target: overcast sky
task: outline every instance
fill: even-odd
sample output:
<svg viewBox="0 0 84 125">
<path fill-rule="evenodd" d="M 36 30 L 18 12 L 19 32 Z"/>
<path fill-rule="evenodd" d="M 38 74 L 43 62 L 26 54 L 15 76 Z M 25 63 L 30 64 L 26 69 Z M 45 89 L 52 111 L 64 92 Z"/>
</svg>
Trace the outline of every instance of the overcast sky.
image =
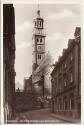
<svg viewBox="0 0 84 125">
<path fill-rule="evenodd" d="M 61 55 L 62 55 L 63 48 L 67 48 L 68 39 L 70 39 L 74 37 L 74 33 L 75 29 L 77 26 L 81 26 L 81 12 L 80 5 L 78 4 L 40 4 L 41 17 L 45 20 L 44 24 L 46 36 L 46 52 L 49 51 L 52 56 L 54 60 L 54 62 L 58 60 L 58 56 Z M 37 4 L 14 4 L 15 10 L 15 17 L 16 23 L 15 21 L 16 27 L 16 33 L 15 37 L 16 41 L 16 58 L 15 62 L 16 80 L 16 87 L 18 87 L 22 88 L 23 86 L 23 81 L 24 77 L 29 77 L 32 71 L 32 37 L 33 29 L 34 23 L 33 25 L 33 20 L 36 16 L 38 7 Z"/>
</svg>

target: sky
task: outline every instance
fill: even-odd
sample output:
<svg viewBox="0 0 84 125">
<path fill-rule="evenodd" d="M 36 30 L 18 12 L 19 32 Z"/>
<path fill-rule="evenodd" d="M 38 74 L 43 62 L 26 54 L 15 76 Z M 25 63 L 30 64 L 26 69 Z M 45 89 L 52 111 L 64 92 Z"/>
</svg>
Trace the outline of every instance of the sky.
<svg viewBox="0 0 84 125">
<path fill-rule="evenodd" d="M 81 26 L 81 9 L 79 4 L 40 4 L 39 8 L 41 12 L 41 16 L 44 20 L 44 25 L 46 36 L 46 52 L 48 52 L 49 51 L 53 59 L 53 63 L 58 60 L 58 57 L 62 55 L 62 52 L 64 48 L 67 48 L 68 40 L 75 37 L 74 36 L 75 28 Z M 16 88 L 23 88 L 23 83 L 24 77 L 28 77 L 31 75 L 32 71 L 32 40 L 33 28 L 34 26 L 33 21 L 36 17 L 37 15 L 37 11 L 38 7 L 37 4 L 14 4 L 15 12 L 15 20 L 16 32 L 15 36 L 16 48 L 16 56 L 15 63 L 16 79 L 15 77 L 16 84 Z"/>
</svg>

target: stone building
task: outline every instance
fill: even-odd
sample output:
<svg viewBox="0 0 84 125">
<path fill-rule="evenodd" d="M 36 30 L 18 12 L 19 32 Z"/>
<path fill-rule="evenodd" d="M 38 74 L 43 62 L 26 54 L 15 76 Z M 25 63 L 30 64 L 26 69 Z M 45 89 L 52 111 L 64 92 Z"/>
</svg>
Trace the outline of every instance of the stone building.
<svg viewBox="0 0 84 125">
<path fill-rule="evenodd" d="M 15 62 L 15 17 L 13 4 L 3 4 L 3 80 L 4 84 L 3 82 L 4 100 L 4 118 L 6 123 L 8 119 L 9 120 L 13 118 L 14 112 L 14 100 L 15 84 L 15 75 L 16 75 L 14 66 Z"/>
<path fill-rule="evenodd" d="M 32 83 L 33 89 L 35 89 L 39 95 L 39 96 L 43 96 L 44 91 L 43 93 L 44 83 L 44 78 L 43 74 L 39 75 L 39 79 L 41 76 L 41 78 L 37 84 L 35 78 L 38 79 L 35 77 L 35 73 L 39 65 L 42 61 L 45 56 L 45 39 L 46 35 L 44 33 L 44 21 L 40 14 L 40 10 L 37 10 L 37 16 L 35 20 L 34 18 L 34 25 L 33 40 L 33 47 L 32 45 L 33 49 L 33 60 L 32 75 Z"/>
<path fill-rule="evenodd" d="M 52 60 L 51 55 L 50 57 L 49 53 L 47 53 L 37 68 L 33 74 L 32 79 L 33 88 L 35 89 L 38 94 L 39 95 L 44 97 L 48 97 L 51 96 L 51 74 L 50 76 L 52 69 L 51 71 Z"/>
<path fill-rule="evenodd" d="M 74 35 L 74 39 L 69 39 L 68 44 L 68 48 L 63 50 L 62 56 L 59 57 L 58 62 L 56 62 L 55 66 L 51 74 L 52 78 L 52 100 L 52 104 L 51 109 L 52 107 L 52 112 L 53 112 L 57 115 L 64 116 L 65 118 L 80 119 L 81 115 L 81 40 L 80 27 L 76 27 Z"/>
<path fill-rule="evenodd" d="M 50 55 L 48 54 L 50 53 L 47 53 L 37 68 L 33 74 L 32 80 L 33 84 L 33 87 L 38 95 L 39 98 L 40 96 L 40 101 L 44 103 L 44 107 L 48 107 L 49 105 L 49 101 L 51 98 L 51 74 L 50 76 L 52 69 L 51 67 L 52 63 L 52 59 Z"/>
<path fill-rule="evenodd" d="M 50 52 L 46 53 L 45 46 L 45 38 L 46 36 L 44 32 L 44 20 L 41 16 L 40 14 L 40 10 L 38 10 L 37 13 L 37 17 L 34 21 L 34 26 L 33 41 L 33 63 L 32 78 L 32 89 L 37 93 L 39 101 L 42 102 L 42 104 L 43 105 L 45 104 L 43 104 L 45 102 L 49 102 L 45 100 L 49 99 L 51 96 L 51 74 L 50 76 L 51 72 L 52 58 L 49 53 Z M 41 106 L 43 107 L 44 107 L 44 106 Z"/>
<path fill-rule="evenodd" d="M 34 28 L 33 39 L 33 64 L 32 79 L 32 89 L 36 91 L 34 92 L 36 92 L 38 96 L 40 101 L 43 102 L 45 101 L 45 97 L 46 99 L 49 98 L 50 98 L 51 94 L 51 71 L 52 59 L 49 53 L 46 53 L 45 46 L 45 38 L 46 36 L 44 32 L 44 20 L 41 16 L 40 14 L 40 10 L 38 10 L 37 13 L 37 17 L 34 21 L 34 26 L 35 24 Z"/>
<path fill-rule="evenodd" d="M 40 15 L 40 10 L 37 10 L 37 16 L 35 20 L 34 18 L 34 29 L 32 41 L 33 41 L 33 46 L 32 44 L 33 51 L 32 56 L 33 54 L 33 68 L 32 66 L 33 72 L 34 72 L 36 68 L 37 68 L 44 57 L 45 55 L 45 38 L 46 36 L 44 32 L 44 21 L 42 17 Z"/>
<path fill-rule="evenodd" d="M 24 91 L 26 92 L 27 91 L 31 91 L 32 89 L 32 76 L 31 74 L 29 78 L 25 77 L 24 80 Z"/>
</svg>

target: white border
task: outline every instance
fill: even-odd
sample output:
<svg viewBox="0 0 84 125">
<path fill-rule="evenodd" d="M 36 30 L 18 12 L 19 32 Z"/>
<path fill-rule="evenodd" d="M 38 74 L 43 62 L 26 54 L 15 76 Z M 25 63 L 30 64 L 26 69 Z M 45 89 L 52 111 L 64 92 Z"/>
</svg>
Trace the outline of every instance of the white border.
<svg viewBox="0 0 84 125">
<path fill-rule="evenodd" d="M 4 116 L 3 112 L 4 114 L 3 105 L 3 5 L 4 3 L 9 4 L 9 3 L 18 4 L 38 4 L 39 1 L 39 4 L 81 4 L 82 10 L 84 13 L 84 7 L 83 9 L 84 5 L 83 0 L 66 0 L 68 1 L 64 0 L 2 0 L 1 3 L 1 124 L 3 125 L 4 123 Z M 81 73 L 82 74 L 81 77 L 81 100 L 84 101 L 84 85 L 83 85 L 84 83 L 82 71 L 83 70 L 84 70 L 83 68 L 82 70 L 82 66 L 84 63 L 84 62 L 81 61 Z M 82 108 L 81 112 L 82 110 L 81 115 L 81 125 L 84 125 L 84 103 L 81 103 L 81 110 Z M 84 58 L 84 49 L 82 48 L 84 44 L 83 42 L 81 42 L 81 60 Z M 84 41 L 83 34 L 83 30 L 82 29 L 81 35 L 81 41 L 83 41 Z M 61 125 L 65 125 L 69 124 L 70 125 L 75 125 L 71 123 L 72 124 L 66 123 L 61 123 Z M 81 30 L 83 26 L 84 29 L 83 24 L 80 25 L 83 25 L 81 26 Z M 59 125 L 59 123 L 56 123 L 56 125 Z M 83 21 L 84 19 L 84 17 L 83 19 L 81 18 Z M 83 23 L 83 22 L 84 21 L 80 22 Z M 20 124 L 19 125 L 23 125 L 21 124 Z M 83 14 L 81 15 L 83 16 Z M 10 123 L 9 125 L 11 125 Z M 15 124 L 17 125 L 19 124 Z M 48 125 L 47 123 L 46 125 Z M 77 125 L 79 125 L 78 123 Z"/>
<path fill-rule="evenodd" d="M 4 119 L 3 115 L 4 117 L 3 110 L 3 4 L 1 2 L 1 124 L 3 124 Z"/>
<path fill-rule="evenodd" d="M 82 28 L 81 33 L 81 124 L 84 125 L 84 22 L 83 24 L 84 20 L 84 0 L 82 3 L 82 20 L 81 24 L 82 22 L 81 30 Z"/>
<path fill-rule="evenodd" d="M 44 4 L 79 4 L 84 0 L 1 0 L 2 3 L 6 3 L 7 5 L 7 3 L 20 4 L 39 4 L 37 3 Z"/>
</svg>

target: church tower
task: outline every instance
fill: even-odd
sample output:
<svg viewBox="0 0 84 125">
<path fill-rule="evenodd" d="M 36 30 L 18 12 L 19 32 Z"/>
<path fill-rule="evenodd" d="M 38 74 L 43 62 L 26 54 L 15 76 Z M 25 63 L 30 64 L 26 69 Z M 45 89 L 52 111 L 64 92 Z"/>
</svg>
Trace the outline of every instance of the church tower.
<svg viewBox="0 0 84 125">
<path fill-rule="evenodd" d="M 38 18 L 34 19 L 34 25 L 33 40 L 33 70 L 34 72 L 36 68 L 37 68 L 44 57 L 45 55 L 45 37 L 46 35 L 44 33 L 44 22 L 43 18 L 41 18 L 40 14 L 40 10 L 37 10 L 37 17 Z"/>
</svg>

